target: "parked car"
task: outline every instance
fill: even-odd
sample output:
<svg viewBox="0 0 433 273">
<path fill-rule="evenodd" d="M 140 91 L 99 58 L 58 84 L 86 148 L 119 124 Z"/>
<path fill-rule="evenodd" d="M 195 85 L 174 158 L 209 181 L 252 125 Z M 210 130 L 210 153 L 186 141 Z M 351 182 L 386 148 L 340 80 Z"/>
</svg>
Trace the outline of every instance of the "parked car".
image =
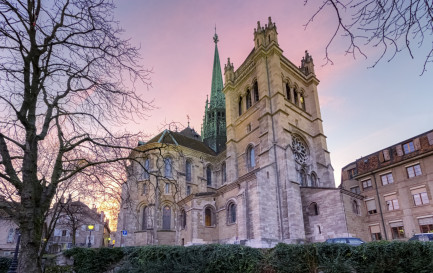
<svg viewBox="0 0 433 273">
<path fill-rule="evenodd" d="M 341 238 L 334 238 L 328 239 L 324 242 L 329 243 L 341 243 L 350 245 L 354 246 L 358 246 L 365 243 L 365 242 L 358 238 L 352 237 L 343 237 Z"/>
<path fill-rule="evenodd" d="M 433 233 L 418 233 L 420 234 L 415 234 L 414 236 L 409 239 L 409 241 L 433 241 Z"/>
</svg>

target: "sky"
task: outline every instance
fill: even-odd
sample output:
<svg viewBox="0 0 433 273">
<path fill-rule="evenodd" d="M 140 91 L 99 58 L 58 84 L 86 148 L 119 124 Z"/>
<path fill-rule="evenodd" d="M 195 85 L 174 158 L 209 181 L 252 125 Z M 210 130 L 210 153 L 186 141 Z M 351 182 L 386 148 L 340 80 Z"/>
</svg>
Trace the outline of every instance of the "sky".
<svg viewBox="0 0 433 273">
<path fill-rule="evenodd" d="M 214 48 L 213 36 L 216 28 L 219 39 L 218 48 L 222 68 L 229 57 L 237 70 L 254 46 L 253 33 L 259 20 L 263 26 L 271 16 L 277 27 L 279 45 L 286 57 L 298 66 L 306 49 L 313 56 L 316 75 L 320 82 L 318 90 L 324 130 L 335 174 L 336 186 L 340 184 L 341 168 L 359 158 L 429 130 L 433 129 L 433 111 L 431 105 L 433 101 L 433 87 L 432 66 L 420 77 L 427 47 L 414 48 L 414 59 L 405 51 L 398 54 L 389 62 L 385 59 L 372 68 L 379 53 L 376 49 L 365 49 L 369 56 L 366 60 L 361 55 L 353 56 L 345 54 L 347 39 L 338 36 L 329 50 L 333 65 L 325 62 L 325 48 L 335 29 L 337 21 L 332 10 L 327 9 L 305 28 L 305 25 L 315 12 L 320 1 L 312 1 L 304 7 L 304 1 L 286 1 L 282 0 L 256 1 L 225 0 L 221 1 L 193 0 L 116 0 L 115 16 L 125 30 L 124 37 L 130 39 L 131 44 L 140 47 L 143 67 L 152 70 L 150 86 L 141 86 L 139 91 L 146 100 L 153 101 L 155 109 L 147 113 L 149 117 L 129 126 L 129 130 L 139 130 L 151 136 L 166 128 L 168 123 L 177 122 L 180 129 L 188 123 L 187 114 L 190 119 L 190 126 L 200 133 L 206 98 L 210 94 Z"/>
</svg>

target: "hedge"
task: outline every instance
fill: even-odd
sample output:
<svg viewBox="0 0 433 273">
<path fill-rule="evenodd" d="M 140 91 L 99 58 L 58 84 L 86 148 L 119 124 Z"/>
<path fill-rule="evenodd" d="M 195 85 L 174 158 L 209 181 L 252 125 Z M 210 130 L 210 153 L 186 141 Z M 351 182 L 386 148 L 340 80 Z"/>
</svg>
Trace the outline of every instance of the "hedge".
<svg viewBox="0 0 433 273">
<path fill-rule="evenodd" d="M 123 273 L 134 273 L 147 272 L 152 273 L 175 272 L 234 272 L 251 273 L 255 272 L 278 273 L 362 273 L 366 272 L 383 273 L 433 273 L 433 243 L 423 242 L 388 242 L 384 241 L 368 243 L 356 247 L 343 244 L 333 244 L 321 243 L 300 245 L 278 244 L 274 249 L 258 249 L 237 245 L 219 245 L 215 244 L 185 247 L 177 246 L 150 246 L 107 249 L 91 249 L 79 248 L 66 251 L 64 255 L 74 258 L 73 270 L 77 273 L 102 273 L 114 268 L 114 272 Z"/>
<path fill-rule="evenodd" d="M 12 262 L 12 258 L 4 257 L 0 257 L 0 273 L 6 273 L 8 270 Z"/>
</svg>

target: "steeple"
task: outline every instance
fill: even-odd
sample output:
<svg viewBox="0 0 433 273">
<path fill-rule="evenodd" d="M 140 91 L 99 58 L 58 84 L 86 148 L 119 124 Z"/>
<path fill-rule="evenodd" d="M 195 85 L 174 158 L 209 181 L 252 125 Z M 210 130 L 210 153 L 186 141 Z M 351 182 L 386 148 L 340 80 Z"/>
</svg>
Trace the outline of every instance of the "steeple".
<svg viewBox="0 0 433 273">
<path fill-rule="evenodd" d="M 225 103 L 225 97 L 222 91 L 223 85 L 222 74 L 217 44 L 219 41 L 215 27 L 215 33 L 213 37 L 213 40 L 215 44 L 214 58 L 212 74 L 210 101 L 206 100 L 205 114 L 203 119 L 202 136 L 204 142 L 217 153 L 225 149 L 226 137 Z"/>
</svg>

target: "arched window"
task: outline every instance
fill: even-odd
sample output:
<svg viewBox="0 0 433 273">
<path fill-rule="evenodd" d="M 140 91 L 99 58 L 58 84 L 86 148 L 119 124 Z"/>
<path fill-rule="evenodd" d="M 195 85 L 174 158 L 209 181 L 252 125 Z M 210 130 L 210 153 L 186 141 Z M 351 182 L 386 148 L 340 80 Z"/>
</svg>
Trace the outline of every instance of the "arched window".
<svg viewBox="0 0 433 273">
<path fill-rule="evenodd" d="M 230 225 L 231 224 L 236 222 L 236 204 L 233 202 L 232 202 L 228 205 L 227 216 L 227 221 Z"/>
<path fill-rule="evenodd" d="M 317 187 L 317 177 L 315 173 L 311 173 L 310 180 L 310 186 L 313 187 Z"/>
<path fill-rule="evenodd" d="M 223 162 L 221 166 L 221 171 L 222 181 L 224 184 L 227 180 L 226 169 L 226 162 Z"/>
<path fill-rule="evenodd" d="M 242 115 L 242 97 L 239 97 L 238 108 L 239 116 Z"/>
<path fill-rule="evenodd" d="M 254 146 L 252 145 L 250 145 L 247 150 L 247 164 L 248 168 L 254 168 L 255 166 L 255 153 Z"/>
<path fill-rule="evenodd" d="M 185 169 L 186 177 L 186 181 L 191 181 L 191 176 L 192 178 L 191 173 L 192 165 L 190 160 L 187 160 L 185 165 L 186 171 Z"/>
<path fill-rule="evenodd" d="M 210 165 L 208 165 L 206 169 L 206 175 L 207 181 L 207 185 L 210 186 L 212 185 L 212 170 Z"/>
<path fill-rule="evenodd" d="M 289 101 L 291 100 L 291 91 L 290 87 L 288 83 L 286 83 L 286 96 Z"/>
<path fill-rule="evenodd" d="M 306 109 L 304 96 L 301 92 L 300 95 L 301 108 L 305 111 Z"/>
<path fill-rule="evenodd" d="M 167 178 L 172 178 L 172 162 L 171 158 L 167 157 L 168 158 L 164 158 L 164 176 Z"/>
<path fill-rule="evenodd" d="M 298 92 L 296 88 L 294 88 L 293 92 L 294 90 L 294 104 L 297 106 L 299 106 L 298 97 Z"/>
<path fill-rule="evenodd" d="M 142 179 L 149 179 L 150 165 L 150 161 L 147 157 L 144 162 L 143 167 Z"/>
<path fill-rule="evenodd" d="M 354 213 L 358 215 L 360 214 L 360 210 L 358 202 L 355 200 L 353 200 L 352 205 L 352 209 Z"/>
<path fill-rule="evenodd" d="M 163 218 L 162 229 L 165 230 L 170 230 L 171 228 L 171 208 L 167 205 L 163 207 Z"/>
<path fill-rule="evenodd" d="M 186 227 L 186 213 L 184 209 L 182 209 L 180 213 L 180 223 L 181 229 L 185 229 Z"/>
<path fill-rule="evenodd" d="M 147 194 L 147 184 L 145 183 L 143 183 L 142 194 L 145 195 Z"/>
<path fill-rule="evenodd" d="M 209 206 L 205 208 L 205 213 L 204 211 L 205 217 L 205 226 L 207 227 L 211 227 L 215 225 L 215 215 L 214 211 L 212 207 Z"/>
<path fill-rule="evenodd" d="M 248 88 L 246 95 L 246 109 L 248 110 L 251 106 L 252 105 L 251 96 L 250 90 Z"/>
<path fill-rule="evenodd" d="M 310 216 L 314 216 L 319 215 L 319 209 L 317 203 L 313 202 L 309 205 L 309 214 Z"/>
<path fill-rule="evenodd" d="M 254 99 L 255 103 L 259 101 L 259 95 L 258 84 L 256 80 L 254 83 L 253 89 L 254 95 Z"/>
<path fill-rule="evenodd" d="M 306 174 L 304 170 L 301 170 L 300 173 L 300 180 L 301 180 L 300 182 L 301 186 L 307 186 L 307 178 Z"/>
<path fill-rule="evenodd" d="M 141 227 L 142 230 L 146 230 L 148 227 L 148 220 L 147 222 L 148 216 L 148 209 L 147 207 L 143 207 L 142 214 L 142 223 Z"/>
</svg>

